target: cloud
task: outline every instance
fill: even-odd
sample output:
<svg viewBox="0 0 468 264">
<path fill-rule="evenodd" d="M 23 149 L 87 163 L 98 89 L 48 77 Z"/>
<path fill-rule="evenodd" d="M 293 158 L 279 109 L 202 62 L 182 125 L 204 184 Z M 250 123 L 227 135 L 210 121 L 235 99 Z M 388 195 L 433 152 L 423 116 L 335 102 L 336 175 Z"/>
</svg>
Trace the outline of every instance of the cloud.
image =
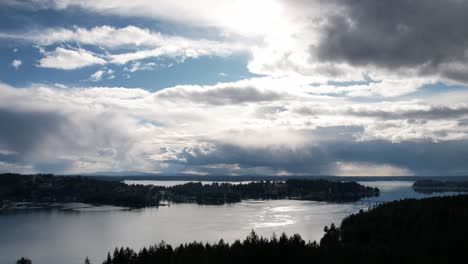
<svg viewBox="0 0 468 264">
<path fill-rule="evenodd" d="M 346 174 L 365 175 L 438 174 L 463 175 L 468 171 L 466 164 L 468 137 L 466 105 L 448 101 L 437 106 L 424 98 L 409 101 L 365 102 L 306 93 L 314 87 L 291 86 L 279 92 L 267 87 L 271 80 L 255 79 L 207 86 L 178 86 L 153 92 L 138 89 L 99 87 L 86 88 L 34 86 L 21 89 L 0 85 L 1 124 L 5 124 L 0 133 L 0 161 L 12 168 L 69 173 L 99 171 L 138 170 L 169 173 L 181 172 L 231 174 Z"/>
<path fill-rule="evenodd" d="M 228 49 L 224 49 L 221 45 L 217 46 L 208 46 L 204 47 L 195 45 L 190 47 L 186 47 L 173 45 L 170 45 L 148 50 L 142 50 L 133 52 L 110 55 L 108 56 L 111 63 L 118 64 L 125 64 L 132 61 L 143 60 L 143 59 L 161 57 L 166 57 L 175 58 L 181 61 L 185 60 L 187 58 L 197 58 L 203 56 L 227 56 L 233 53 Z"/>
<path fill-rule="evenodd" d="M 103 70 L 98 70 L 89 77 L 90 80 L 96 82 L 102 80 L 102 78 L 105 73 L 105 71 Z"/>
<path fill-rule="evenodd" d="M 155 93 L 156 99 L 165 100 L 173 102 L 182 102 L 184 101 L 193 103 L 217 105 L 234 104 L 239 104 L 252 102 L 273 101 L 280 99 L 285 96 L 273 90 L 259 89 L 255 87 L 247 86 L 241 87 L 234 85 L 226 84 L 220 84 L 212 87 L 206 86 L 207 87 L 199 86 L 177 86 L 172 88 L 164 89 Z"/>
<path fill-rule="evenodd" d="M 110 80 L 115 78 L 115 74 L 114 76 L 115 71 L 111 69 L 108 69 L 106 73 L 107 75 L 107 79 Z"/>
<path fill-rule="evenodd" d="M 379 3 L 371 0 L 359 1 L 297 1 L 282 1 L 285 25 L 266 35 L 263 43 L 253 47 L 252 58 L 248 66 L 251 72 L 273 76 L 295 76 L 299 75 L 313 77 L 316 83 L 325 84 L 330 81 L 339 82 L 366 82 L 370 79 L 377 82 L 371 85 L 380 90 L 377 95 L 397 94 L 392 91 L 402 87 L 400 94 L 409 93 L 422 87 L 426 84 L 441 81 L 447 84 L 468 84 L 468 80 L 465 73 L 468 67 L 467 39 L 468 33 L 466 29 L 468 5 L 466 1 L 451 0 L 446 2 L 434 1 L 405 1 Z M 372 96 L 376 95 L 372 90 L 363 95 Z M 364 93 L 345 93 L 353 97 Z"/>
<path fill-rule="evenodd" d="M 315 145 L 305 145 L 299 148 L 293 148 L 285 146 L 277 147 L 249 148 L 219 143 L 213 145 L 209 148 L 205 147 L 194 149 L 185 149 L 176 162 L 185 165 L 187 170 L 195 170 L 199 167 L 203 172 L 208 172 L 207 167 L 219 165 L 229 165 L 234 166 L 227 172 L 233 172 L 237 175 L 254 168 L 261 169 L 265 171 L 269 169 L 271 174 L 287 173 L 294 175 L 342 175 L 375 176 L 442 175 L 464 175 L 467 171 L 463 155 L 468 154 L 462 147 L 467 145 L 468 141 L 452 141 L 444 143 L 422 142 L 390 143 L 385 141 L 349 142 L 341 140 Z"/>
<path fill-rule="evenodd" d="M 103 47 L 112 49 L 126 47 L 139 47 L 143 48 L 160 47 L 168 47 L 168 49 L 180 49 L 195 50 L 200 49 L 223 50 L 227 53 L 244 49 L 239 43 L 232 43 L 215 41 L 204 39 L 193 39 L 180 36 L 167 35 L 159 32 L 154 32 L 147 29 L 129 25 L 121 28 L 117 28 L 106 25 L 93 27 L 89 29 L 80 27 L 75 27 L 71 29 L 63 28 L 52 28 L 22 33 L 12 34 L 2 34 L 1 37 L 30 41 L 42 46 L 48 46 L 63 43 L 79 43 L 83 45 L 90 45 Z"/>
<path fill-rule="evenodd" d="M 275 76 L 306 76 L 321 84 L 326 84 L 330 81 L 343 82 L 375 81 L 378 96 L 408 93 L 420 88 L 425 84 L 440 81 L 467 85 L 466 73 L 467 65 L 466 13 L 468 4 L 464 1 L 452 0 L 442 3 L 436 0 L 422 1 L 401 1 L 397 3 L 376 3 L 370 0 L 354 1 L 293 0 L 234 1 L 222 1 L 204 0 L 195 4 L 181 4 L 166 0 L 150 1 L 116 1 L 104 0 L 90 1 L 46 0 L 32 3 L 35 8 L 49 8 L 63 10 L 77 7 L 92 14 L 142 18 L 177 24 L 216 36 L 219 41 L 206 40 L 201 33 L 191 38 L 167 35 L 134 26 L 118 28 L 106 25 L 88 29 L 80 27 L 70 29 L 57 28 L 19 34 L 0 33 L 2 37 L 25 39 L 45 46 L 60 43 L 77 43 L 114 49 L 124 47 L 134 49 L 120 54 L 111 54 L 105 59 L 112 63 L 121 64 L 153 57 L 194 58 L 201 56 L 225 56 L 238 52 L 251 53 L 248 69 L 253 73 Z M 375 91 L 344 93 L 351 96 L 373 96 Z M 397 86 L 406 86 L 398 93 L 393 92 L 395 80 L 399 81 Z M 412 84 L 405 85 L 405 80 Z"/>
<path fill-rule="evenodd" d="M 21 153 L 26 150 L 38 148 L 41 143 L 54 131 L 60 130 L 60 124 L 63 123 L 64 119 L 61 115 L 50 113 L 39 113 L 17 111 L 13 111 L 5 109 L 0 109 L 0 123 L 1 127 L 0 131 L 1 147 L 8 149 L 13 149 L 17 152 Z M 36 137 L 31 137 L 30 132 L 34 131 Z"/>
<path fill-rule="evenodd" d="M 131 72 L 144 71 L 154 70 L 158 65 L 157 64 L 153 62 L 146 63 L 138 62 L 134 62 L 136 63 L 132 63 L 129 67 L 125 67 L 124 70 L 125 71 Z"/>
<path fill-rule="evenodd" d="M 187 24 L 196 27 L 221 28 L 232 33 L 254 35 L 260 33 L 266 29 L 274 29 L 279 23 L 277 18 L 281 16 L 281 5 L 283 4 L 278 1 L 264 0 L 259 0 L 254 3 L 250 1 L 226 1 L 202 0 L 195 3 L 186 3 L 182 4 L 167 0 L 148 1 L 138 0 L 130 2 L 126 1 L 113 1 L 107 0 L 85 1 L 55 0 L 46 0 L 41 2 L 38 8 L 52 8 L 60 10 L 79 7 L 84 10 L 105 15 L 115 15 L 127 17 L 143 17 L 149 19 L 155 19 L 162 20 L 173 23 L 178 23 Z M 263 12 L 259 17 L 259 13 L 265 9 L 269 12 Z"/>
<path fill-rule="evenodd" d="M 456 118 L 461 118 L 468 115 L 468 104 L 459 103 L 451 106 L 443 105 L 435 105 L 417 102 L 418 101 L 402 101 L 398 102 L 385 102 L 369 103 L 365 104 L 361 103 L 357 103 L 349 105 L 326 110 L 317 106 L 313 107 L 302 106 L 294 110 L 303 115 L 328 114 L 347 115 L 359 117 L 369 117 L 378 118 L 384 120 L 397 120 L 401 119 L 408 120 L 446 120 Z"/>
<path fill-rule="evenodd" d="M 113 49 L 123 48 L 132 50 L 129 52 L 112 54 L 108 52 L 98 55 L 80 48 L 73 50 L 59 47 L 53 52 L 46 53 L 46 57 L 40 60 L 40 66 L 51 68 L 70 69 L 74 69 L 96 64 L 112 63 L 117 64 L 125 64 L 129 62 L 150 58 L 161 57 L 167 57 L 176 59 L 182 61 L 186 58 L 197 58 L 203 56 L 227 56 L 237 53 L 246 52 L 247 48 L 239 43 L 214 41 L 203 39 L 192 39 L 179 36 L 164 35 L 158 32 L 154 32 L 134 26 L 129 26 L 122 28 L 116 28 L 109 26 L 102 26 L 89 29 L 78 27 L 72 29 L 58 28 L 51 28 L 38 31 L 25 32 L 13 34 L 8 33 L 0 33 L 0 38 L 7 38 L 32 42 L 42 47 L 59 44 L 76 43 L 83 45 L 89 45 Z M 71 61 L 70 66 L 64 66 L 67 61 Z"/>
<path fill-rule="evenodd" d="M 321 39 L 317 47 L 311 47 L 311 52 L 322 60 L 336 62 L 344 62 L 354 65 L 364 66 L 371 65 L 393 70 L 403 68 L 417 68 L 420 75 L 440 75 L 445 79 L 467 83 L 468 79 L 460 73 L 467 67 L 468 31 L 465 26 L 468 22 L 466 15 L 468 11 L 468 2 L 464 1 L 452 0 L 441 2 L 436 0 L 422 1 L 412 1 L 406 0 L 395 3 L 366 0 L 364 1 L 331 1 L 341 6 L 340 12 L 336 12 L 329 16 L 323 30 Z"/>
<path fill-rule="evenodd" d="M 38 67 L 47 68 L 53 68 L 63 70 L 70 70 L 77 69 L 93 65 L 102 65 L 106 63 L 104 59 L 84 49 L 68 49 L 61 47 L 57 47 L 54 51 L 50 52 L 45 52 L 45 57 L 39 60 Z"/>
<path fill-rule="evenodd" d="M 108 80 L 111 80 L 115 78 L 114 71 L 115 70 L 109 69 L 105 70 L 104 68 L 103 70 L 99 70 L 94 73 L 90 76 L 88 80 L 93 82 L 97 82 L 100 81 L 105 78 Z"/>
<path fill-rule="evenodd" d="M 413 120 L 416 119 L 445 120 L 453 118 L 458 118 L 463 117 L 468 115 L 468 105 L 461 105 L 453 107 L 449 106 L 441 106 L 433 105 L 429 106 L 413 105 L 408 107 L 408 109 L 397 109 L 393 110 L 392 107 L 387 104 L 386 110 L 378 109 L 366 109 L 366 107 L 362 107 L 357 109 L 349 109 L 349 114 L 353 115 L 362 116 L 377 117 L 383 119 L 409 119 Z"/>
<path fill-rule="evenodd" d="M 340 176 L 348 176 L 352 175 L 355 176 L 412 176 L 414 173 L 407 169 L 385 164 L 379 165 L 372 164 L 366 163 L 347 163 L 337 162 L 336 167 L 336 171 L 332 174 Z"/>
<path fill-rule="evenodd" d="M 415 92 L 423 86 L 435 83 L 435 80 L 427 78 L 410 78 L 396 79 L 396 77 L 389 77 L 379 81 L 370 81 L 362 83 L 339 85 L 322 84 L 315 87 L 317 88 L 309 92 L 316 94 L 323 94 L 344 96 L 356 98 L 367 98 L 390 97 L 397 97 Z"/>
<path fill-rule="evenodd" d="M 115 168 L 126 168 L 124 159 L 131 163 L 141 163 L 132 156 L 135 136 L 139 132 L 131 131 L 137 125 L 133 119 L 114 110 L 101 110 L 98 103 L 92 103 L 92 93 L 84 93 L 72 102 L 73 93 L 79 96 L 80 92 L 66 92 L 66 90 L 41 87 L 37 88 L 29 88 L 25 93 L 12 90 L 8 87 L 1 87 L 2 92 L 7 92 L 5 96 L 1 96 L 2 105 L 0 112 L 0 148 L 15 154 L 15 160 L 4 161 L 11 165 L 18 164 L 27 164 L 33 171 L 52 172 L 90 172 Z M 90 103 L 91 110 L 81 106 L 82 103 Z M 22 104 L 17 100 L 23 100 Z M 103 89 L 104 94 L 107 89 Z M 121 98 L 126 98 L 123 94 Z M 87 96 L 88 100 L 84 100 Z"/>
<path fill-rule="evenodd" d="M 66 10 L 78 8 L 92 16 L 106 15 L 106 21 L 153 23 L 172 29 L 183 28 L 184 35 L 171 35 L 132 25 L 121 27 L 99 25 L 94 27 L 42 28 L 20 32 L 1 32 L 0 37 L 33 44 L 39 48 L 42 56 L 37 66 L 67 70 L 100 65 L 88 80 L 114 79 L 118 73 L 128 79 L 131 73 L 165 67 L 159 61 L 182 62 L 188 58 L 247 54 L 248 71 L 264 76 L 213 85 L 179 85 L 154 92 L 120 87 L 66 87 L 41 85 L 13 88 L 0 84 L 0 123 L 5 125 L 0 132 L 0 167 L 28 171 L 79 172 L 121 170 L 139 170 L 170 173 L 180 172 L 230 174 L 289 174 L 420 175 L 429 174 L 462 175 L 468 173 L 468 111 L 466 86 L 468 65 L 466 17 L 467 2 L 458 0 L 381 2 L 366 0 L 357 1 L 289 0 L 231 1 L 203 0 L 191 3 L 175 1 L 43 0 L 29 2 L 7 1 L 17 8 Z"/>
<path fill-rule="evenodd" d="M 198 166 L 206 167 L 208 165 L 236 165 L 238 168 L 238 172 L 242 173 L 241 168 L 268 168 L 272 171 L 276 172 L 283 171 L 288 171 L 292 173 L 301 174 L 305 172 L 316 175 L 327 169 L 326 154 L 317 148 L 309 148 L 293 149 L 286 146 L 279 146 L 248 148 L 230 144 L 216 143 L 207 148 L 186 148 L 178 155 L 179 160 L 177 161 L 185 165 L 195 168 Z"/>
<path fill-rule="evenodd" d="M 17 59 L 15 59 L 11 62 L 11 66 L 15 68 L 17 71 L 22 64 L 22 61 Z"/>
</svg>

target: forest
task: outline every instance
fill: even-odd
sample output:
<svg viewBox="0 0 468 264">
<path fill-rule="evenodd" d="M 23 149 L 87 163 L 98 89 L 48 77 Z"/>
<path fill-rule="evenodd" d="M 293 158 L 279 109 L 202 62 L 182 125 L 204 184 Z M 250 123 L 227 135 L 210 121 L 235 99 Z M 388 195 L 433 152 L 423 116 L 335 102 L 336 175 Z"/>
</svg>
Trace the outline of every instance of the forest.
<svg viewBox="0 0 468 264">
<path fill-rule="evenodd" d="M 79 202 L 98 205 L 110 205 L 130 207 L 136 207 L 155 206 L 159 205 L 160 197 L 160 193 L 157 189 L 150 186 L 136 185 L 129 185 L 116 181 L 106 181 L 94 179 L 87 177 L 80 177 L 56 176 L 48 174 L 29 175 L 9 174 L 0 174 L 0 202 L 6 206 L 8 202 L 28 202 L 41 203 L 72 202 Z"/>
<path fill-rule="evenodd" d="M 166 187 L 162 186 L 128 185 L 118 181 L 106 180 L 77 176 L 32 175 L 2 174 L 0 178 L 0 206 L 7 206 L 8 202 L 27 202 L 44 203 L 67 202 L 79 202 L 100 205 L 109 205 L 124 206 L 134 208 L 160 205 L 162 201 L 179 203 L 218 204 L 234 203 L 246 199 L 292 199 L 343 202 L 355 201 L 364 197 L 375 196 L 379 194 L 379 189 L 364 186 L 354 182 L 344 182 L 321 180 L 303 180 L 295 179 L 284 181 L 267 181 L 253 182 L 245 184 L 215 183 L 205 185 L 199 182 Z"/>
<path fill-rule="evenodd" d="M 432 263 L 458 263 L 468 258 L 468 195 L 460 195 L 420 199 L 410 199 L 391 202 L 346 217 L 338 228 L 333 224 L 324 228 L 325 233 L 319 242 L 304 241 L 298 234 L 288 236 L 284 233 L 278 237 L 274 233 L 271 238 L 265 238 L 258 235 L 253 231 L 245 239 L 227 243 L 221 240 L 215 244 L 195 242 L 172 246 L 163 242 L 138 251 L 128 248 L 116 248 L 113 252 L 109 252 L 102 264 L 162 264 L 191 263 L 189 264 L 280 263 L 395 263 L 427 264 Z M 24 258 L 17 261 L 30 261 Z M 31 262 L 17 262 L 21 264 Z"/>
<path fill-rule="evenodd" d="M 266 181 L 252 182 L 244 184 L 219 183 L 205 184 L 198 182 L 177 185 L 165 188 L 164 198 L 170 201 L 177 202 L 195 202 L 201 204 L 221 204 L 237 202 L 247 199 L 285 199 L 308 200 L 321 201 L 344 202 L 356 201 L 365 197 L 378 196 L 380 191 L 376 188 L 367 187 L 354 182 L 343 182 L 323 180 L 310 180 L 292 179 L 284 181 Z"/>
</svg>

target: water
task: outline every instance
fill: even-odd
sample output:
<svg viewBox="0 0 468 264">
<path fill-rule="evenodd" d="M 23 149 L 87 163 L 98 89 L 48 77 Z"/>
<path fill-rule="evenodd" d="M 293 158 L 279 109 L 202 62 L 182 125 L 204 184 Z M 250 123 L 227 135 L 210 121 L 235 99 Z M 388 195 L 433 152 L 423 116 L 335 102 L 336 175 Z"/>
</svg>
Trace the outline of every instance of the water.
<svg viewBox="0 0 468 264">
<path fill-rule="evenodd" d="M 344 217 L 363 208 L 362 202 L 341 204 L 321 202 L 284 200 L 256 201 L 250 200 L 230 205 L 214 206 L 202 206 L 194 204 L 174 204 L 169 207 L 152 208 L 129 210 L 107 206 L 103 207 L 88 207 L 81 205 L 75 205 L 66 210 L 53 209 L 11 210 L 0 213 L 0 264 L 12 264 L 22 256 L 26 256 L 33 260 L 33 264 L 82 264 L 85 257 L 89 256 L 93 263 L 101 263 L 105 258 L 108 251 L 112 251 L 116 246 L 127 246 L 137 249 L 157 243 L 163 240 L 173 245 L 193 241 L 215 242 L 222 238 L 226 241 L 231 242 L 239 238 L 244 238 L 252 229 L 261 235 L 270 237 L 274 231 L 277 235 L 283 232 L 290 234 L 298 233 L 306 240 L 319 240 L 323 234 L 323 227 L 333 222 L 338 225 Z M 431 196 L 426 194 L 418 194 L 411 189 L 412 182 L 361 182 L 366 185 L 381 188 L 381 196 L 365 200 L 380 201 L 388 201 L 406 198 L 419 198 Z M 156 185 L 169 184 L 169 182 L 157 182 Z M 448 195 L 445 193 L 432 195 Z"/>
</svg>

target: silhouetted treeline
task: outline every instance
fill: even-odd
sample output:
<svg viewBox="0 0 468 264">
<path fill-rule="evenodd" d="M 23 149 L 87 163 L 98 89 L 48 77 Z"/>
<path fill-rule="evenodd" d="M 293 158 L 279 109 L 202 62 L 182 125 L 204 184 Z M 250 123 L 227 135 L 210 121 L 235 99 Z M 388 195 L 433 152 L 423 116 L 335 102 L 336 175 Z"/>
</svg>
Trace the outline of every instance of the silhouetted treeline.
<svg viewBox="0 0 468 264">
<path fill-rule="evenodd" d="M 421 181 L 416 181 L 412 186 L 415 191 L 424 193 L 443 192 L 468 192 L 468 181 L 447 181 L 427 180 L 419 180 Z"/>
<path fill-rule="evenodd" d="M 0 177 L 0 201 L 27 202 L 52 203 L 55 202 L 76 202 L 134 207 L 154 206 L 159 204 L 160 198 L 160 191 L 153 186 L 133 185 L 128 185 L 120 182 L 95 180 L 85 177 L 54 176 L 45 174 L 33 175 L 3 174 Z"/>
<path fill-rule="evenodd" d="M 195 202 L 199 204 L 221 204 L 238 202 L 244 199 L 294 199 L 341 202 L 346 201 L 354 201 L 364 197 L 379 195 L 378 189 L 364 186 L 354 182 L 338 182 L 322 180 L 288 180 L 284 182 L 270 181 L 254 182 L 246 184 L 214 183 L 206 186 L 201 183 L 190 183 L 168 187 L 158 186 L 129 185 L 115 181 L 107 181 L 77 176 L 29 175 L 2 174 L 0 178 L 0 201 L 8 200 L 16 202 L 39 202 L 43 203 L 60 202 L 80 202 L 94 204 L 103 204 L 135 207 L 158 206 L 161 200 L 166 200 L 170 202 Z"/>
<path fill-rule="evenodd" d="M 30 259 L 23 257 L 19 259 L 16 261 L 16 264 L 32 264 L 32 261 Z"/>
<path fill-rule="evenodd" d="M 397 263 L 401 260 L 413 263 L 456 263 L 458 259 L 466 259 L 468 255 L 468 195 L 446 197 L 436 197 L 419 200 L 415 199 L 402 200 L 384 204 L 368 212 L 361 212 L 344 219 L 339 230 L 335 234 L 328 232 L 324 239 L 336 237 L 330 240 L 331 249 L 337 240 L 346 254 L 357 256 L 361 259 L 374 259 L 375 261 L 385 259 L 387 263 Z"/>
<path fill-rule="evenodd" d="M 244 199 L 292 199 L 322 201 L 331 201 L 340 202 L 355 201 L 364 197 L 377 196 L 380 191 L 376 188 L 367 187 L 354 182 L 342 182 L 322 180 L 305 180 L 293 179 L 285 181 L 263 181 L 244 184 L 216 183 L 209 184 L 195 183 L 187 183 L 166 188 L 164 197 L 168 200 L 176 202 L 189 202 L 194 201 L 200 204 L 220 204 L 238 202 Z"/>
<path fill-rule="evenodd" d="M 113 253 L 109 253 L 103 264 L 151 264 L 156 263 L 160 264 L 185 263 L 196 264 L 200 263 L 213 264 L 224 263 L 228 264 L 241 263 L 301 263 L 301 260 L 306 259 L 314 260 L 319 256 L 320 252 L 316 243 L 307 243 L 298 235 L 294 235 L 289 237 L 284 234 L 279 237 L 275 237 L 268 239 L 259 236 L 253 231 L 247 238 L 242 241 L 238 240 L 231 244 L 226 243 L 222 240 L 214 244 L 194 242 L 186 244 L 182 244 L 174 248 L 170 245 L 163 242 L 148 248 L 144 248 L 138 252 L 128 248 L 115 249 Z"/>
<path fill-rule="evenodd" d="M 231 244 L 222 241 L 212 244 L 206 244 L 195 242 L 174 247 L 164 243 L 142 249 L 138 252 L 128 248 L 120 248 L 109 254 L 103 264 L 148 264 L 152 263 L 165 264 L 188 263 L 192 264 L 231 263 L 367 263 L 425 263 L 459 263 L 465 261 L 468 256 L 468 196 L 455 196 L 453 197 L 442 197 L 419 200 L 412 199 L 393 202 L 381 205 L 369 211 L 362 211 L 345 218 L 339 228 L 332 225 L 325 228 L 326 233 L 319 243 L 304 241 L 299 235 L 274 237 L 267 239 L 260 237 L 253 232 L 243 241 L 236 241 Z"/>
<path fill-rule="evenodd" d="M 189 181 L 193 182 L 204 181 L 232 182 L 255 181 L 285 181 L 289 179 L 314 180 L 323 179 L 321 180 L 338 181 L 355 181 L 359 182 L 364 181 L 410 181 L 412 182 L 420 180 L 458 181 L 468 181 L 468 176 L 407 176 L 403 177 L 399 176 L 338 176 L 316 175 L 290 175 L 286 176 L 274 175 L 240 175 L 236 176 L 220 175 L 198 175 L 181 173 L 167 174 L 159 174 L 135 172 L 128 172 L 116 174 L 108 172 L 107 173 L 87 174 L 80 175 L 99 179 L 120 181 L 127 180 L 144 180 L 167 181 Z"/>
</svg>

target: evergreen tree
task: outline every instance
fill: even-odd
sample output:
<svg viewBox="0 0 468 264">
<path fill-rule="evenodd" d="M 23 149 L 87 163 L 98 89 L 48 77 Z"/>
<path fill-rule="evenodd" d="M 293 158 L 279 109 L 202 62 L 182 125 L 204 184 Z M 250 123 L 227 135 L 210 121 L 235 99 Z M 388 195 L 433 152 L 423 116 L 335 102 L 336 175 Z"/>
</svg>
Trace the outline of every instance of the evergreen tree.
<svg viewBox="0 0 468 264">
<path fill-rule="evenodd" d="M 17 263 L 15 264 L 32 264 L 32 261 L 30 259 L 23 257 L 15 262 Z"/>
</svg>

